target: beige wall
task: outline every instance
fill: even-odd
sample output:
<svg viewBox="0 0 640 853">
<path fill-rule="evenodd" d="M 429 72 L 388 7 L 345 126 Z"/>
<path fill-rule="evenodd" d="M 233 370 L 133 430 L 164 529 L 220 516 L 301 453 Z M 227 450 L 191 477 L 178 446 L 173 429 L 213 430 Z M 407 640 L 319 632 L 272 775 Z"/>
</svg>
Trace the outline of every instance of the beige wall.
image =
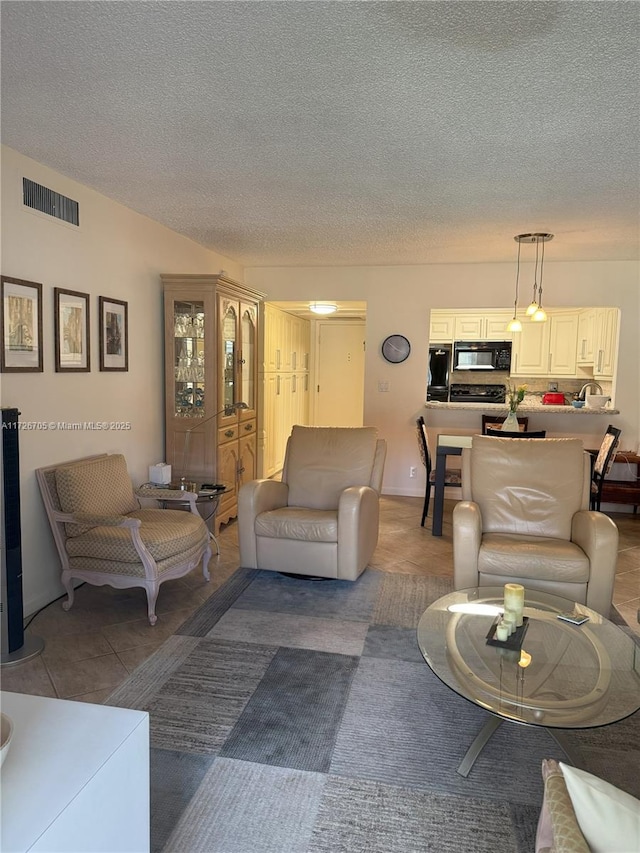
<svg viewBox="0 0 640 853">
<path fill-rule="evenodd" d="M 147 480 L 147 466 L 163 457 L 163 353 L 160 273 L 218 273 L 222 267 L 232 277 L 243 281 L 241 266 L 3 146 L 2 151 L 2 274 L 44 284 L 44 374 L 0 374 L 1 405 L 19 407 L 23 422 L 129 421 L 133 428 L 124 432 L 72 431 L 22 431 L 20 444 L 22 501 L 25 613 L 29 614 L 61 593 L 59 566 L 36 485 L 34 468 L 96 452 L 124 452 L 135 483 Z M 270 300 L 331 299 L 367 301 L 367 350 L 365 380 L 365 423 L 377 425 L 390 444 L 385 477 L 386 493 L 421 494 L 418 481 L 408 479 L 409 465 L 420 465 L 413 423 L 425 399 L 428 318 L 431 307 L 507 307 L 513 302 L 513 265 L 453 264 L 405 267 L 282 269 L 247 269 L 244 281 L 266 292 Z M 640 436 L 639 385 L 640 306 L 637 264 L 630 262 L 562 263 L 545 263 L 545 294 L 549 305 L 618 305 L 622 310 L 619 378 L 616 396 L 624 447 L 637 447 Z M 53 364 L 53 290 L 55 286 L 91 293 L 92 371 L 86 375 L 55 374 Z M 129 300 L 129 373 L 102 373 L 98 371 L 97 295 Z M 80 229 L 24 209 L 21 198 L 22 175 L 80 201 Z M 388 365 L 379 354 L 380 342 L 391 333 L 404 333 L 413 344 L 410 358 L 401 365 Z M 544 426 L 553 433 L 575 428 L 573 419 L 548 415 Z M 597 441 L 606 427 L 604 418 L 584 417 L 591 441 Z M 460 413 L 441 425 L 465 430 L 466 418 Z M 389 393 L 378 392 L 378 381 L 388 381 Z"/>
<path fill-rule="evenodd" d="M 513 305 L 514 264 L 442 264 L 405 267 L 297 268 L 246 268 L 245 281 L 267 293 L 270 300 L 365 300 L 367 304 L 367 350 L 365 374 L 365 423 L 377 426 L 389 445 L 383 488 L 387 494 L 423 494 L 421 483 L 408 477 L 410 466 L 420 466 L 415 431 L 415 418 L 421 413 L 436 426 L 434 412 L 422 409 L 426 393 L 426 368 L 428 349 L 428 319 L 431 308 L 504 308 Z M 622 447 L 636 450 L 640 437 L 640 414 L 638 390 L 640 293 L 637 262 L 556 263 L 545 261 L 545 301 L 548 306 L 587 306 L 610 305 L 622 308 L 616 405 L 622 413 L 610 419 L 623 430 Z M 593 446 L 597 447 L 608 422 L 607 416 L 584 416 L 536 415 L 536 425 L 553 435 L 578 434 Z M 380 354 L 380 343 L 392 332 L 407 335 L 413 347 L 408 361 L 398 365 L 387 364 Z M 443 413 L 437 415 L 439 429 L 473 432 L 472 413 Z M 532 273 L 525 267 L 520 281 L 533 281 Z M 389 382 L 389 392 L 378 392 L 378 381 Z M 530 291 L 525 287 L 521 305 L 529 301 Z"/>
<path fill-rule="evenodd" d="M 47 422 L 122 421 L 131 423 L 131 431 L 22 431 L 20 435 L 22 528 L 25 613 L 29 613 L 61 594 L 59 565 L 35 480 L 34 468 L 98 452 L 124 452 L 135 483 L 147 480 L 148 465 L 161 460 L 164 454 L 163 333 L 160 273 L 219 273 L 222 267 L 233 278 L 242 278 L 242 268 L 236 263 L 201 246 L 75 182 L 3 146 L 2 153 L 2 274 L 43 283 L 44 372 L 39 374 L 1 374 L 1 405 L 20 408 L 22 422 Z M 56 286 L 91 294 L 91 372 L 74 375 L 54 373 L 53 290 Z M 97 303 L 99 294 L 129 301 L 129 371 L 125 373 L 99 372 Z M 61 223 L 47 216 L 31 212 L 22 205 L 22 180 L 23 175 L 80 202 L 80 229 Z"/>
</svg>

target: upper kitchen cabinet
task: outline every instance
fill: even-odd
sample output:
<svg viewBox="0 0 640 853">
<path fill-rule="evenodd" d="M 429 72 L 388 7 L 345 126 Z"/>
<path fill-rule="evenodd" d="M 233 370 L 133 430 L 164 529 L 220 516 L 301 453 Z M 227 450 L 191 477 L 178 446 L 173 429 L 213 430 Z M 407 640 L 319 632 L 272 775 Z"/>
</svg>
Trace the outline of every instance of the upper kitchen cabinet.
<svg viewBox="0 0 640 853">
<path fill-rule="evenodd" d="M 452 343 L 454 339 L 455 315 L 451 312 L 442 312 L 435 309 L 430 312 L 430 326 L 429 341 L 432 343 Z"/>
<path fill-rule="evenodd" d="M 429 339 L 431 343 L 451 343 L 455 341 L 476 341 L 487 340 L 492 341 L 511 340 L 513 335 L 505 330 L 511 317 L 510 312 L 506 310 L 502 311 L 498 310 L 490 312 L 457 311 L 433 309 L 430 315 L 430 334 Z"/>
<path fill-rule="evenodd" d="M 578 311 L 554 311 L 547 311 L 547 322 L 523 321 L 521 332 L 514 334 L 511 369 L 511 376 L 576 376 L 576 349 L 578 330 Z"/>
<path fill-rule="evenodd" d="M 595 309 L 595 324 L 593 358 L 593 372 L 594 378 L 611 379 L 614 375 L 616 370 L 619 335 L 619 309 L 612 307 L 601 307 Z"/>
<path fill-rule="evenodd" d="M 505 330 L 511 318 L 508 311 L 485 314 L 464 314 L 456 315 L 454 321 L 454 340 L 461 341 L 478 341 L 487 340 L 491 341 L 512 340 L 512 333 Z"/>
<path fill-rule="evenodd" d="M 165 410 L 166 460 L 172 467 L 175 480 L 183 477 L 198 484 L 222 482 L 228 489 L 221 498 L 216 521 L 224 522 L 237 515 L 237 492 L 242 482 L 257 477 L 256 465 L 259 326 L 258 305 L 264 295 L 219 275 L 185 275 L 161 275 L 164 293 L 165 331 Z M 243 408 L 235 408 L 239 402 L 246 404 Z"/>
<path fill-rule="evenodd" d="M 579 312 L 577 351 L 576 361 L 579 368 L 579 376 L 592 374 L 594 378 L 611 379 L 615 373 L 617 361 L 619 317 L 619 309 L 614 307 L 586 308 Z"/>
<path fill-rule="evenodd" d="M 578 322 L 578 332 L 576 361 L 577 365 L 593 366 L 594 362 L 595 333 L 596 315 L 596 309 L 590 308 L 579 311 Z"/>
</svg>

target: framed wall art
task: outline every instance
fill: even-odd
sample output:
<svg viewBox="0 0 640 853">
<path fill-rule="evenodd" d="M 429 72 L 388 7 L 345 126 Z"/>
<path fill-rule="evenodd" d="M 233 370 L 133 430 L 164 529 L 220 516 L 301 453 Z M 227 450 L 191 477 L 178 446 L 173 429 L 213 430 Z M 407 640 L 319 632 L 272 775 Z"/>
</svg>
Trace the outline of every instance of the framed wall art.
<svg viewBox="0 0 640 853">
<path fill-rule="evenodd" d="M 54 321 L 55 343 L 55 372 L 90 372 L 90 362 L 89 294 L 58 288 L 54 288 Z"/>
<path fill-rule="evenodd" d="M 128 371 L 128 303 L 125 301 L 99 296 L 99 323 L 100 371 Z"/>
<path fill-rule="evenodd" d="M 10 277 L 2 276 L 0 280 L 1 291 L 0 308 L 0 325 L 2 329 L 3 341 L 0 353 L 0 371 L 5 372 L 43 372 L 42 317 L 42 284 Z"/>
</svg>

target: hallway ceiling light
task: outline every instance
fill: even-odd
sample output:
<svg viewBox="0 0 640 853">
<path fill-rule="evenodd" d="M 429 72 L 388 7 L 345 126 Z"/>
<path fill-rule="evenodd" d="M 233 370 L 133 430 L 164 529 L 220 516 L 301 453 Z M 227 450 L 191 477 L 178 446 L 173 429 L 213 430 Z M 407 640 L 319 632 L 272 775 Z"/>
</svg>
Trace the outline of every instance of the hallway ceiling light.
<svg viewBox="0 0 640 853">
<path fill-rule="evenodd" d="M 314 313 L 320 315 L 329 315 L 334 313 L 338 310 L 338 306 L 334 303 L 313 302 L 309 304 L 309 310 Z"/>
</svg>

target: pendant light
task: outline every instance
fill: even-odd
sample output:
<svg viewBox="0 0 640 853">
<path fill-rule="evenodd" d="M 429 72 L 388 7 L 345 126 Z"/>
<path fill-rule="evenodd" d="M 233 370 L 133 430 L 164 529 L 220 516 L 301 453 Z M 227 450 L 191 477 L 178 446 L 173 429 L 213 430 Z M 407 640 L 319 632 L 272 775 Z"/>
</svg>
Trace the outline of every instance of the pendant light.
<svg viewBox="0 0 640 853">
<path fill-rule="evenodd" d="M 532 317 L 538 309 L 539 305 L 537 296 L 538 292 L 537 278 L 538 260 L 538 251 L 539 243 L 536 239 L 536 252 L 534 270 L 534 276 L 533 295 L 531 303 L 526 307 L 526 316 Z M 534 235 L 519 235 L 522 237 L 534 237 Z"/>
<path fill-rule="evenodd" d="M 542 249 L 540 265 L 540 281 L 538 291 L 537 307 L 530 319 L 535 322 L 543 322 L 547 320 L 547 315 L 542 306 L 543 278 L 544 256 L 545 249 L 543 244 L 553 238 L 553 235 L 548 233 L 540 233 L 535 235 L 536 239 L 536 255 L 537 257 L 538 245 L 541 241 L 542 245 Z"/>
<path fill-rule="evenodd" d="M 514 239 L 519 243 L 518 262 L 518 274 L 519 272 L 520 248 L 521 243 L 528 243 L 535 244 L 536 249 L 534 271 L 533 297 L 531 302 L 526 309 L 526 314 L 533 322 L 543 322 L 547 320 L 547 315 L 542 306 L 543 273 L 544 261 L 544 244 L 553 238 L 554 234 L 544 232 L 515 235 Z M 514 312 L 514 318 L 506 329 L 520 332 L 521 328 L 511 328 L 516 320 Z M 517 278 L 516 280 L 516 301 L 517 299 Z M 541 253 L 539 250 L 542 243 Z M 539 268 L 539 280 L 538 277 L 538 266 Z"/>
<path fill-rule="evenodd" d="M 506 327 L 507 332 L 522 332 L 522 323 L 517 317 L 518 294 L 519 290 L 520 257 L 521 245 L 520 241 L 518 241 L 517 269 L 516 274 L 515 294 L 514 309 L 514 313 L 513 317 Z M 518 240 L 517 236 L 515 239 Z"/>
</svg>

